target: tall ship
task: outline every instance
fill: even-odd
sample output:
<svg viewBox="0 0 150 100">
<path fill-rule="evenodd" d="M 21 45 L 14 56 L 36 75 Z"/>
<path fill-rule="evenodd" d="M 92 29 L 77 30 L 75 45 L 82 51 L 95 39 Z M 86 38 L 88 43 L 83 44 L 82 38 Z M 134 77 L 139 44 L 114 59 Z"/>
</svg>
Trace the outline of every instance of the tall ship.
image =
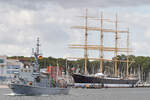
<svg viewBox="0 0 150 100">
<path fill-rule="evenodd" d="M 67 87 L 67 83 L 66 82 L 63 78 L 59 77 L 58 76 L 59 72 L 58 69 L 60 68 L 57 68 L 57 73 L 55 78 L 50 75 L 51 74 L 49 70 L 51 69 L 48 66 L 47 71 L 44 71 L 40 72 L 39 59 L 41 56 L 41 54 L 39 52 L 39 46 L 40 46 L 39 42 L 39 38 L 38 37 L 36 47 L 37 45 L 35 52 L 33 49 L 33 56 L 34 60 L 28 65 L 24 65 L 24 67 L 20 69 L 19 73 L 16 73 L 15 77 L 14 77 L 9 85 L 9 87 L 13 92 L 13 93 L 17 94 L 30 95 L 49 95 L 66 94 L 64 95 L 68 94 L 70 89 Z"/>
<path fill-rule="evenodd" d="M 72 28 L 84 30 L 84 44 L 71 44 L 70 43 L 69 48 L 78 49 L 83 49 L 84 51 L 84 57 L 68 57 L 68 59 L 73 59 L 84 60 L 84 73 L 72 73 L 72 77 L 73 77 L 75 83 L 92 84 L 100 84 L 104 87 L 135 87 L 138 82 L 139 81 L 137 77 L 131 77 L 131 75 L 129 75 L 129 67 L 134 61 L 130 59 L 129 58 L 129 52 L 133 51 L 129 48 L 129 28 L 122 30 L 117 27 L 119 26 L 118 21 L 117 15 L 116 13 L 115 20 L 104 18 L 103 17 L 103 13 L 101 13 L 101 17 L 100 18 L 92 17 L 88 16 L 88 9 L 86 9 L 85 14 L 84 16 L 79 16 L 84 19 L 85 24 L 82 26 L 73 26 Z M 99 61 L 99 70 L 97 74 L 91 75 L 89 74 L 87 69 L 88 63 L 89 60 L 98 61 Z M 89 45 L 88 42 L 89 37 L 92 32 L 94 32 L 94 34 L 99 34 L 99 44 L 97 45 Z M 108 75 L 104 74 L 104 62 L 112 62 L 113 64 L 113 75 Z M 115 45 L 110 46 L 106 46 L 104 45 L 104 41 L 110 41 L 108 40 L 104 40 L 105 34 L 112 34 L 112 41 L 114 38 L 113 44 Z M 120 63 L 125 63 L 126 67 L 124 73 L 125 75 L 122 77 L 118 71 L 118 64 Z M 125 37 L 125 47 L 120 47 L 118 46 L 119 40 L 120 39 L 119 35 L 124 35 Z M 99 52 L 99 57 L 89 57 L 88 51 L 90 51 L 91 50 L 95 50 Z M 107 52 L 111 52 L 113 55 L 112 59 L 108 59 L 104 58 L 104 53 Z M 89 25 L 91 21 L 95 21 L 99 22 L 99 26 L 94 26 L 94 27 Z M 121 60 L 118 59 L 119 52 L 120 53 L 125 53 L 125 59 Z M 111 23 L 111 24 L 104 26 L 105 25 L 104 23 L 106 22 Z M 111 28 L 106 28 L 106 26 L 111 26 Z"/>
</svg>

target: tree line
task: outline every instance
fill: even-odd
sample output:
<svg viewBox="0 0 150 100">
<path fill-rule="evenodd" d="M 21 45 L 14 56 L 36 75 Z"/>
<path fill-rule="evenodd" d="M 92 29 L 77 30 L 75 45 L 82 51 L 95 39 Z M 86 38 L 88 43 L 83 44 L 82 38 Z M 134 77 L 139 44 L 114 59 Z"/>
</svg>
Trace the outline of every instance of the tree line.
<svg viewBox="0 0 150 100">
<path fill-rule="evenodd" d="M 77 71 L 81 73 L 84 73 L 84 59 L 78 60 L 69 60 L 61 58 L 48 57 L 44 57 L 41 59 L 39 59 L 40 68 L 47 68 L 47 66 L 57 66 L 57 65 L 62 67 L 64 72 L 66 73 L 66 71 L 72 72 L 73 71 Z M 149 76 L 150 68 L 150 57 L 141 56 L 137 56 L 131 55 L 130 54 L 129 59 L 132 62 L 129 62 L 129 68 L 128 70 L 130 75 L 134 75 L 138 76 L 139 72 L 141 75 L 142 80 L 147 80 L 145 79 Z M 99 65 L 100 65 L 99 61 L 89 61 L 88 59 L 87 69 L 90 75 L 91 74 L 95 74 L 95 73 L 99 72 Z M 111 76 L 112 75 L 113 75 L 114 66 L 114 62 L 112 61 L 104 61 L 103 64 L 103 69 L 104 69 L 103 73 L 105 73 Z M 122 62 L 118 62 L 118 75 L 121 76 L 125 76 L 126 72 L 126 63 Z M 17 59 L 21 61 L 26 61 L 30 62 L 34 61 L 34 59 L 33 57 L 15 56 L 11 56 L 13 57 L 8 57 L 8 59 Z M 119 60 L 125 60 L 128 58 L 124 55 L 118 55 L 117 58 Z M 74 69 L 76 70 L 73 70 Z"/>
</svg>

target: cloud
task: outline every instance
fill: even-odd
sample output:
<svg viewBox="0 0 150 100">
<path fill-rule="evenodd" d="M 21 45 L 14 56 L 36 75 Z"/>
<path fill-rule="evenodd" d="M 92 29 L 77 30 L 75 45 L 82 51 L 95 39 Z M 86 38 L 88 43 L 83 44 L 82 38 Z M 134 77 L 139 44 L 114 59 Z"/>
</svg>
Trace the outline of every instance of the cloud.
<svg viewBox="0 0 150 100">
<path fill-rule="evenodd" d="M 148 44 L 150 35 L 149 34 L 149 27 L 150 19 L 149 21 L 150 14 L 138 11 L 137 6 L 142 6 L 150 4 L 149 0 L 111 0 L 54 0 L 0 0 L 0 36 L 1 34 L 0 41 L 0 47 L 0 51 L 2 54 L 13 55 L 20 55 L 29 56 L 31 53 L 31 49 L 35 46 L 36 38 L 39 37 L 42 43 L 42 50 L 43 54 L 47 56 L 62 57 L 69 54 L 69 50 L 67 45 L 71 43 L 83 43 L 84 37 L 84 31 L 76 30 L 70 28 L 71 26 L 76 25 L 81 25 L 82 21 L 78 18 L 74 18 L 80 15 L 84 15 L 84 8 L 89 8 L 89 15 L 99 15 L 97 8 L 103 8 L 104 12 L 104 16 L 109 18 L 115 15 L 114 8 L 118 9 L 119 6 L 119 16 L 120 20 L 132 26 L 133 42 L 137 44 L 134 46 L 136 50 L 137 47 L 138 55 L 143 54 L 145 51 L 138 47 L 143 47 Z M 142 43 L 143 39 L 145 42 L 144 46 Z M 144 11 L 149 11 L 149 9 L 144 9 Z M 150 50 L 150 48 L 146 49 Z"/>
<path fill-rule="evenodd" d="M 0 4 L 7 6 L 14 7 L 22 9 L 23 9 L 38 10 L 44 8 L 45 6 L 45 4 L 49 3 L 49 0 L 0 0 Z"/>
<path fill-rule="evenodd" d="M 128 6 L 137 6 L 150 4 L 150 1 L 148 0 L 141 0 L 143 1 L 139 0 L 60 0 L 62 1 L 58 0 L 53 0 L 53 2 L 55 2 L 64 7 L 70 7 L 68 8 L 73 7 L 82 7 L 80 8 L 87 7 L 101 7 L 99 8 L 104 7 L 114 7 L 119 6 L 117 7 Z"/>
<path fill-rule="evenodd" d="M 58 5 L 64 8 L 84 8 L 88 7 L 89 8 L 98 7 L 102 8 L 109 7 L 119 7 L 134 6 L 149 5 L 150 3 L 150 1 L 148 0 L 1 0 L 0 2 L 1 4 L 5 4 L 17 7 L 21 9 L 22 9 L 39 10 L 44 8 L 46 7 L 51 8 L 51 4 L 56 5 L 54 6 L 58 6 Z"/>
<path fill-rule="evenodd" d="M 132 52 L 136 55 L 141 56 L 150 56 L 149 53 L 150 55 L 150 50 L 149 52 L 150 48 L 148 45 L 150 44 L 146 41 L 142 41 L 144 42 L 137 42 L 133 44 L 133 47 L 137 49 L 134 49 L 134 52 Z"/>
<path fill-rule="evenodd" d="M 0 36 L 1 34 L 0 41 L 0 48 L 4 48 L 0 50 L 1 54 L 14 55 L 20 55 L 29 56 L 31 53 L 32 48 L 35 46 L 36 38 L 39 37 L 42 43 L 42 51 L 47 53 L 43 55 L 50 56 L 55 56 L 59 57 L 63 54 L 64 54 L 68 44 L 66 43 L 69 41 L 70 33 L 67 32 L 70 31 L 70 26 L 73 22 L 70 17 L 75 16 L 73 15 L 79 10 L 69 9 L 70 10 L 61 9 L 61 7 L 52 5 L 53 4 L 50 5 L 51 9 L 46 7 L 42 9 L 36 10 L 38 9 L 34 10 L 23 8 L 20 9 L 17 3 L 15 4 L 15 1 L 12 1 L 15 5 L 10 5 L 7 0 L 7 4 L 6 2 L 0 2 L 0 13 L 1 14 L 0 19 Z M 74 11 L 74 14 L 69 14 L 73 11 Z M 16 5 L 17 7 L 13 6 Z M 30 1 L 29 4 L 31 3 Z M 6 49 L 8 50 L 3 50 Z"/>
</svg>

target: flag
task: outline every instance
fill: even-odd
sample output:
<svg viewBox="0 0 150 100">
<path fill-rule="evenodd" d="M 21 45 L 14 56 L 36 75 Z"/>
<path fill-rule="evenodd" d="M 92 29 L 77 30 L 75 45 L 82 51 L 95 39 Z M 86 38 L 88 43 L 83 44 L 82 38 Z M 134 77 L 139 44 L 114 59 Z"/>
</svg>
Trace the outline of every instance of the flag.
<svg viewBox="0 0 150 100">
<path fill-rule="evenodd" d="M 41 56 L 39 56 L 39 59 L 43 59 L 43 57 Z"/>
</svg>

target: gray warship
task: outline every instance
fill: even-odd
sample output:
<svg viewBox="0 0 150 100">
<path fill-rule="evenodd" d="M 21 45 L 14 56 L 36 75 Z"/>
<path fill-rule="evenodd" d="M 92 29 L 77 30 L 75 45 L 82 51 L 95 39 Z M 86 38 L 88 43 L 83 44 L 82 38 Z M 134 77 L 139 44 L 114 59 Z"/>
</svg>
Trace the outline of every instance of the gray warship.
<svg viewBox="0 0 150 100">
<path fill-rule="evenodd" d="M 38 37 L 36 46 L 36 51 L 33 50 L 34 61 L 29 65 L 25 65 L 24 67 L 20 69 L 19 73 L 16 73 L 15 77 L 14 77 L 9 85 L 9 87 L 13 92 L 13 93 L 17 94 L 28 95 L 55 95 L 62 94 L 66 95 L 68 94 L 70 89 L 67 87 L 67 83 L 66 82 L 63 78 L 57 77 L 57 80 L 54 80 L 52 77 L 51 78 L 49 73 L 45 71 L 44 72 L 40 72 L 39 61 L 39 55 L 40 57 L 39 50 L 39 46 L 40 46 L 39 42 L 39 38 Z"/>
</svg>

